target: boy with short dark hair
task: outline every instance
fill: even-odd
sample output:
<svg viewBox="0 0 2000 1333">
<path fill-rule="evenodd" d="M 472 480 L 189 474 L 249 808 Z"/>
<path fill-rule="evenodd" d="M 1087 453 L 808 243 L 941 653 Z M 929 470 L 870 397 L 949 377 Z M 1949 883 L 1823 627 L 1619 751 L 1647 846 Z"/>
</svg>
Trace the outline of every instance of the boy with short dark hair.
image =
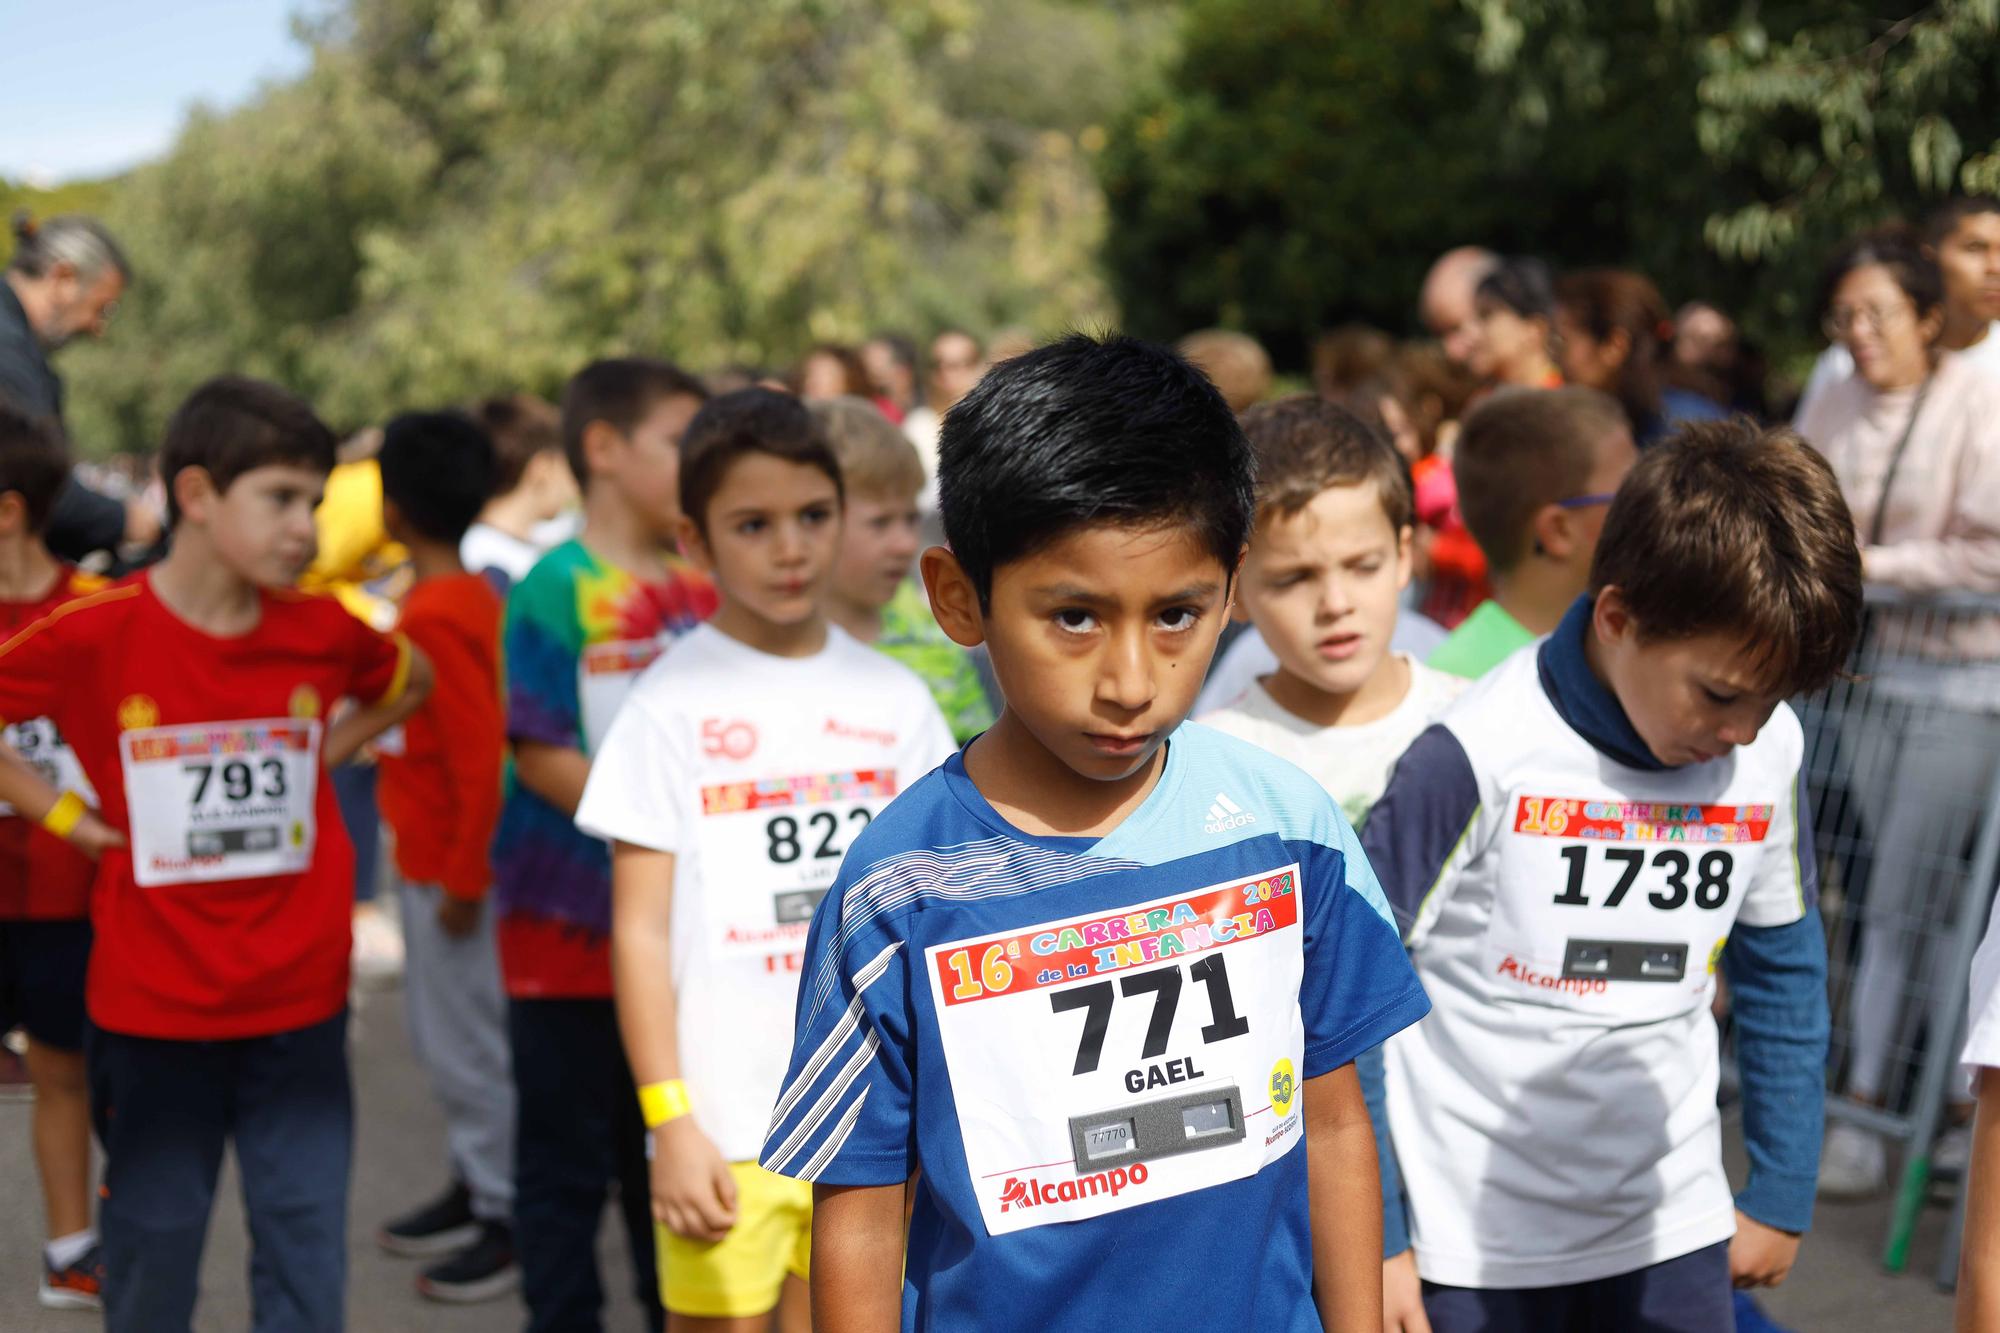
<svg viewBox="0 0 2000 1333">
<path fill-rule="evenodd" d="M 532 394 L 520 393 L 482 399 L 471 408 L 474 421 L 491 437 L 496 466 L 493 492 L 466 534 L 460 551 L 464 567 L 493 581 L 502 591 L 525 576 L 536 560 L 560 538 L 545 536 L 578 497 L 578 484 L 565 455 L 560 414 L 553 405 Z"/>
<path fill-rule="evenodd" d="M 1553 629 L 1587 584 L 1592 558 L 1613 495 L 1637 457 L 1629 422 L 1614 399 L 1592 388 L 1570 387 L 1548 390 L 1503 388 L 1467 416 L 1455 447 L 1452 465 L 1464 522 L 1486 558 L 1493 595 L 1474 610 L 1428 658 L 1429 666 L 1474 680 L 1516 650 Z"/>
<path fill-rule="evenodd" d="M 910 573 L 921 544 L 922 514 L 917 500 L 926 483 L 922 460 L 902 431 L 865 400 L 848 397 L 813 401 L 808 406 L 838 460 L 845 494 L 840 546 L 827 587 L 827 616 L 852 636 L 901 663 L 923 678 L 960 744 L 970 740 L 993 722 L 993 711 L 971 656 L 938 628 L 922 588 Z"/>
<path fill-rule="evenodd" d="M 612 1004 L 609 848 L 573 824 L 592 760 L 631 684 L 666 644 L 712 614 L 716 597 L 710 581 L 673 552 L 679 519 L 679 440 L 707 395 L 700 381 L 664 361 L 626 357 L 592 363 L 571 379 L 563 398 L 564 449 L 583 490 L 584 527 L 579 537 L 550 550 L 508 594 L 503 632 L 507 680 L 507 724 L 515 765 L 494 846 L 494 900 L 518 1108 L 515 1220 L 524 1294 L 533 1332 L 598 1328 L 602 1302 L 595 1243 L 607 1194 L 615 1179 L 632 1254 L 635 1288 L 652 1327 L 662 1324 L 647 1188 L 646 1139 Z"/>
<path fill-rule="evenodd" d="M 784 1075 L 808 921 L 848 842 L 905 789 L 954 750 L 944 721 L 919 678 L 830 625 L 820 597 L 839 545 L 842 475 L 813 415 L 793 397 L 749 388 L 711 401 L 690 426 L 683 453 L 683 547 L 716 579 L 722 601 L 714 619 L 674 645 L 637 685 L 594 762 L 578 825 L 613 841 L 615 971 L 622 1031 L 653 1143 L 651 1195 L 659 1232 L 662 1292 L 673 1328 L 685 1333 L 764 1319 L 777 1309 L 781 1329 L 803 1333 L 810 1325 L 806 1299 L 812 1189 L 766 1171 L 755 1162 Z"/>
<path fill-rule="evenodd" d="M 26 1062 L 34 1093 L 33 1142 L 46 1219 L 38 1298 L 45 1307 L 95 1309 L 101 1305 L 101 1265 L 91 1216 L 89 1107 L 83 1049 L 86 974 L 90 945 L 88 897 L 95 864 L 61 838 L 0 805 L 0 1033 L 21 1026 L 28 1038 Z M 106 581 L 55 558 L 41 537 L 71 466 L 65 449 L 51 428 L 0 401 L 0 634 L 8 639 L 69 602 L 102 590 Z M 95 805 L 95 794 L 65 739 L 50 718 L 9 721 L 3 737 L 60 790 L 77 792 L 86 805 Z"/>
<path fill-rule="evenodd" d="M 352 859 L 325 770 L 415 710 L 430 688 L 429 663 L 405 642 L 373 632 L 332 600 L 291 590 L 315 550 L 313 511 L 333 462 L 335 438 L 304 403 L 270 384 L 226 376 L 199 386 L 170 421 L 160 461 L 174 534 L 170 555 L 139 578 L 68 604 L 0 647 L 0 717 L 49 717 L 69 742 L 103 805 L 101 820 L 0 749 L 0 800 L 101 857 L 94 882 L 86 1048 L 93 1115 L 108 1157 L 101 1212 L 107 1329 L 186 1328 L 193 1317 L 204 1237 L 222 1154 L 233 1140 L 252 1238 L 252 1317 L 257 1328 L 340 1330 L 344 1322 L 346 1196 L 353 1138 L 346 1044 Z M 344 696 L 363 704 L 334 723 L 329 715 Z"/>
<path fill-rule="evenodd" d="M 1172 352 L 1130 339 L 1071 337 L 996 365 L 945 421 L 941 505 L 950 546 L 925 551 L 922 570 L 942 627 L 965 647 L 986 642 L 1006 701 L 994 727 L 900 797 L 852 845 L 806 942 L 792 1063 L 762 1154 L 767 1169 L 814 1182 L 814 1313 L 820 1330 L 946 1328 L 1144 1326 L 1257 1330 L 1380 1329 L 1375 1147 L 1351 1061 L 1426 1011 L 1359 844 L 1329 798 L 1308 776 L 1242 742 L 1185 722 L 1225 616 L 1251 518 L 1251 462 L 1239 425 L 1212 383 Z M 1234 1237 L 1227 1297 L 1214 1285 L 1218 1237 Z M 904 1196 L 915 1180 L 915 1212 L 904 1244 Z"/>
<path fill-rule="evenodd" d="M 394 743 L 379 746 L 381 817 L 391 832 L 407 956 L 403 996 L 412 1049 L 428 1073 L 445 1118 L 453 1184 L 441 1200 L 387 1223 L 377 1238 L 390 1253 L 438 1260 L 416 1279 L 420 1295 L 459 1304 L 498 1297 L 518 1285 L 512 1230 L 515 1104 L 507 1051 L 506 1013 L 487 893 L 492 876 L 490 850 L 500 805 L 505 728 L 500 692 L 500 598 L 486 578 L 467 571 L 459 556 L 463 537 L 493 490 L 496 454 L 484 432 L 462 413 L 406 413 L 388 423 L 379 456 L 387 531 L 410 553 L 415 580 L 403 603 L 398 628 L 433 664 L 437 687 Z"/>
<path fill-rule="evenodd" d="M 1391 650 L 1402 596 L 1412 574 L 1414 502 L 1408 464 L 1385 434 L 1323 398 L 1301 395 L 1253 407 L 1241 417 L 1256 463 L 1258 516 L 1240 578 L 1238 614 L 1248 618 L 1277 659 L 1276 671 L 1252 681 L 1240 697 L 1200 720 L 1298 765 L 1321 782 L 1354 826 L 1361 826 L 1404 749 L 1464 687 L 1462 681 Z"/>
<path fill-rule="evenodd" d="M 1413 744 L 1370 816 L 1365 837 L 1436 1010 L 1388 1047 L 1387 1121 L 1408 1193 L 1414 1257 L 1384 1268 L 1388 1286 L 1416 1286 L 1435 1332 L 1583 1327 L 1707 1330 L 1732 1327 L 1731 1288 L 1778 1284 L 1788 1272 L 1812 1212 L 1829 1022 L 1808 806 L 1801 797 L 1802 731 L 1783 699 L 1823 687 L 1842 667 L 1859 631 L 1862 569 L 1851 520 L 1829 466 L 1796 436 L 1738 421 L 1692 425 L 1643 456 L 1610 507 L 1589 585 L 1549 638 L 1506 659 Z M 1727 974 L 1736 1022 L 1750 1182 L 1732 1201 L 1721 1162 L 1716 1036 L 1710 1009 L 1718 966 Z"/>
</svg>

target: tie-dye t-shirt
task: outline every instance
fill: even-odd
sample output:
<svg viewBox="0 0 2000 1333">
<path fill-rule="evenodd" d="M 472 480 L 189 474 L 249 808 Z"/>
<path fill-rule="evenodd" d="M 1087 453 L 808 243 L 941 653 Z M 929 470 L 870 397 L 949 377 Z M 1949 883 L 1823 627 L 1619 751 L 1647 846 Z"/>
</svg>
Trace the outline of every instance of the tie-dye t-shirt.
<svg viewBox="0 0 2000 1333">
<path fill-rule="evenodd" d="M 712 615 L 718 601 L 712 583 L 690 565 L 671 559 L 666 577 L 648 582 L 593 555 L 581 542 L 572 540 L 547 552 L 507 596 L 504 635 L 509 739 L 593 751 L 629 684 L 662 647 Z M 522 787 L 511 775 L 494 847 L 494 889 L 502 970 L 509 995 L 519 998 L 586 998 L 612 995 L 608 944 L 611 920 L 608 847 L 576 829 L 569 815 Z"/>
<path fill-rule="evenodd" d="M 923 588 L 913 580 L 906 580 L 883 610 L 881 632 L 872 646 L 916 673 L 928 687 L 956 739 L 962 746 L 994 723 L 994 712 L 970 653 L 948 637 L 936 623 Z"/>
</svg>

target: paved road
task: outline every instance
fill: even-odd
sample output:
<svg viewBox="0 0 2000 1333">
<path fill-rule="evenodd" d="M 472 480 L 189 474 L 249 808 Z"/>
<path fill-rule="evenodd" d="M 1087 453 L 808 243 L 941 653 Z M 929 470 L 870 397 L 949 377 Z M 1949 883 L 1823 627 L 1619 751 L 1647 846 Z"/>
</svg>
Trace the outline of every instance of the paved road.
<svg viewBox="0 0 2000 1333">
<path fill-rule="evenodd" d="M 398 991 L 368 995 L 358 1013 L 354 1036 L 359 1130 L 351 1225 L 350 1327 L 357 1333 L 481 1333 L 522 1327 L 521 1309 L 513 1300 L 463 1309 L 420 1301 L 410 1289 L 413 1265 L 381 1255 L 370 1238 L 378 1221 L 442 1186 L 440 1121 L 406 1044 Z M 1950 1327 L 1950 1302 L 1929 1281 L 1947 1217 L 1932 1209 L 1914 1247 L 1911 1275 L 1884 1275 L 1878 1261 L 1886 1203 L 1824 1208 L 1787 1287 L 1765 1298 L 1768 1312 L 1798 1333 L 1913 1333 Z M 35 1266 L 42 1225 L 28 1142 L 28 1106 L 0 1103 L 0 1333 L 73 1333 L 97 1327 L 93 1316 L 43 1312 L 35 1302 Z M 204 1333 L 244 1329 L 248 1325 L 243 1224 L 232 1177 L 224 1182 L 203 1270 L 204 1302 L 196 1326 Z M 608 1220 L 599 1249 L 609 1291 L 625 1293 L 630 1281 Z M 643 1327 L 630 1300 L 615 1306 L 606 1328 L 616 1333 Z"/>
</svg>

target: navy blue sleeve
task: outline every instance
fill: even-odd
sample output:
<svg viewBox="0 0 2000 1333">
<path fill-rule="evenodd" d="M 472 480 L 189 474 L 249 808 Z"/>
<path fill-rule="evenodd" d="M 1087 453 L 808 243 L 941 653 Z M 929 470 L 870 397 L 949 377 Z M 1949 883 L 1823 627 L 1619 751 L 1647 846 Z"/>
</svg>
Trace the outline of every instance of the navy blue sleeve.
<svg viewBox="0 0 2000 1333">
<path fill-rule="evenodd" d="M 1395 766 L 1384 794 L 1370 809 L 1361 840 L 1401 930 L 1407 936 L 1425 900 L 1468 831 L 1480 805 L 1478 787 L 1469 758 L 1455 735 L 1443 726 L 1433 725 L 1417 737 Z"/>
<path fill-rule="evenodd" d="M 1353 1061 L 1428 1013 L 1431 1006 L 1396 932 L 1356 884 L 1366 882 L 1366 861 L 1353 865 L 1342 851 L 1316 843 L 1287 843 L 1300 857 L 1308 889 L 1299 1002 L 1305 1030 L 1303 1079 L 1317 1078 Z"/>
<path fill-rule="evenodd" d="M 1374 1131 L 1378 1152 L 1378 1167 L 1383 1205 L 1383 1257 L 1385 1261 L 1410 1248 L 1405 1202 L 1400 1180 L 1400 1172 L 1386 1118 L 1386 1095 L 1383 1048 L 1377 1047 L 1358 1056 L 1355 1065 Z"/>
<path fill-rule="evenodd" d="M 1803 1233 L 1811 1223 L 1823 1129 L 1824 1075 L 1830 1032 L 1825 941 L 1817 906 L 1810 906 L 1802 919 L 1787 925 L 1768 927 L 1736 926 L 1725 948 L 1722 961 L 1730 989 L 1743 1100 L 1743 1128 L 1751 1175 L 1735 1202 L 1742 1212 L 1769 1227 Z"/>
</svg>

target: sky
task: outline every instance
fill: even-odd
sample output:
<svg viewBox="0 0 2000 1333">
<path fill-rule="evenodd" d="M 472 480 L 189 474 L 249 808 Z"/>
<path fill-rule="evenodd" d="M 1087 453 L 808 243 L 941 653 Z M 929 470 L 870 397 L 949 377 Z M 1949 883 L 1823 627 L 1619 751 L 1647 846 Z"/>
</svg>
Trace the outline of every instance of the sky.
<svg viewBox="0 0 2000 1333">
<path fill-rule="evenodd" d="M 290 35 L 292 14 L 322 10 L 313 0 L 65 0 L 0 0 L 0 46 L 7 54 L 5 75 L 0 75 L 0 176 L 44 185 L 111 174 L 165 153 L 192 104 L 227 107 L 244 101 L 265 81 L 289 79 L 306 69 L 310 53 Z"/>
</svg>

